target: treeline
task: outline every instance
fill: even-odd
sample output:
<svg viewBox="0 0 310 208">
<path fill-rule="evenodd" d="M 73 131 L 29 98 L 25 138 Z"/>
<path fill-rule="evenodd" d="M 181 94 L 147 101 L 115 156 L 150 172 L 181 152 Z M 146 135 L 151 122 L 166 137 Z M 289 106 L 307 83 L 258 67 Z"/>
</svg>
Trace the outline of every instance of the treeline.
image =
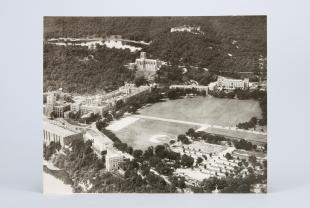
<svg viewBox="0 0 310 208">
<path fill-rule="evenodd" d="M 166 93 L 166 94 L 168 98 L 174 100 L 172 99 L 177 99 L 188 94 L 198 95 L 205 96 L 207 95 L 207 92 L 205 90 L 201 90 L 201 91 L 194 88 L 190 89 L 189 88 L 187 89 L 182 89 L 178 88 L 176 89 L 169 89 Z"/>
<path fill-rule="evenodd" d="M 185 65 L 184 67 L 176 66 L 165 65 L 160 68 L 157 72 L 155 81 L 158 83 L 166 85 L 178 84 L 182 84 L 193 80 L 197 81 L 200 85 L 207 85 L 211 82 L 217 81 L 216 80 L 216 76 L 215 74 L 210 72 L 203 68 L 188 66 L 190 65 Z"/>
<path fill-rule="evenodd" d="M 44 44 L 44 68 L 43 72 L 44 84 L 44 91 L 57 89 L 61 87 L 67 92 L 88 93 L 92 93 L 98 90 L 103 90 L 110 91 L 116 89 L 124 84 L 125 81 L 132 81 L 134 78 L 134 72 L 126 68 L 124 65 L 133 61 L 138 54 L 132 53 L 128 50 L 111 49 L 104 46 L 100 46 L 95 50 L 88 50 L 87 47 L 69 46 L 58 46 L 50 44 Z"/>
<path fill-rule="evenodd" d="M 250 174 L 249 176 L 243 178 L 241 177 L 233 178 L 235 177 L 229 177 L 221 178 L 213 177 L 206 179 L 205 179 L 200 183 L 198 187 L 193 187 L 193 191 L 196 193 L 210 193 L 216 189 L 216 188 L 222 193 L 251 193 L 251 189 L 254 184 L 261 183 L 266 183 L 267 178 L 267 174 L 256 176 L 254 174 Z M 263 190 L 261 191 L 265 192 L 268 190 Z"/>
<path fill-rule="evenodd" d="M 214 144 L 221 145 L 224 143 L 226 143 L 228 145 L 233 145 L 236 149 L 251 150 L 255 150 L 257 149 L 257 145 L 251 142 L 244 139 L 234 139 L 228 138 L 222 135 L 213 134 L 202 131 L 196 132 L 191 127 L 186 134 L 186 135 L 190 136 L 193 140 L 203 140 L 208 143 Z"/>
<path fill-rule="evenodd" d="M 247 130 L 253 128 L 255 128 L 258 122 L 257 118 L 256 117 L 252 117 L 250 120 L 250 121 L 237 124 L 237 127 L 241 129 L 245 129 Z"/>
</svg>

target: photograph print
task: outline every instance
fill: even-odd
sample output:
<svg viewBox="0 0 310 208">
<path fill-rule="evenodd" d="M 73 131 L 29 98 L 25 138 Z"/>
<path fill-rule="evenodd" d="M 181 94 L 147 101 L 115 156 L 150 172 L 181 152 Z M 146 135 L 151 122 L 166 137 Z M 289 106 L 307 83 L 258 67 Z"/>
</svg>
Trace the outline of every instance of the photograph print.
<svg viewBox="0 0 310 208">
<path fill-rule="evenodd" d="M 49 194 L 105 193 L 267 193 L 267 16 L 203 16 L 105 17 L 76 17 L 44 16 L 43 48 L 43 192 Z"/>
</svg>

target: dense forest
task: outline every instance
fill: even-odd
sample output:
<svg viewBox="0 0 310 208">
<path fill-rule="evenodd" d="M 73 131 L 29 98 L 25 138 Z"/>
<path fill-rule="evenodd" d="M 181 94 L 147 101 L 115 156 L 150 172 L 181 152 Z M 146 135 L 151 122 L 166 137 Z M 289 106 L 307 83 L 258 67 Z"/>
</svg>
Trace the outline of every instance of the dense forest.
<svg viewBox="0 0 310 208">
<path fill-rule="evenodd" d="M 222 71 L 227 72 L 263 72 L 267 69 L 261 69 L 259 59 L 264 52 L 260 50 L 252 50 L 247 47 L 237 46 L 231 42 L 221 42 L 227 40 L 211 39 L 202 34 L 200 35 L 190 33 L 178 32 L 173 33 L 164 33 L 158 36 L 145 50 L 155 57 L 166 61 L 172 65 L 189 65 L 208 68 L 206 69 L 217 73 Z"/>
<path fill-rule="evenodd" d="M 110 35 L 119 35 L 127 39 L 151 42 L 150 46 L 143 46 L 143 51 L 148 52 L 148 57 L 160 59 L 167 62 L 172 66 L 180 65 L 204 68 L 215 74 L 238 78 L 242 78 L 243 72 L 253 72 L 255 76 L 266 78 L 267 65 L 266 61 L 267 49 L 266 16 L 223 16 L 221 17 L 98 17 L 44 17 L 44 38 L 71 37 L 79 38 L 88 37 L 106 37 Z M 61 86 L 70 92 L 91 92 L 98 89 L 113 89 L 120 85 L 127 80 L 132 80 L 132 73 L 123 66 L 133 61 L 139 55 L 125 50 L 110 49 L 103 47 L 93 51 L 89 51 L 80 47 L 66 47 L 44 45 L 44 90 Z M 200 26 L 202 33 L 196 34 L 185 32 L 170 32 L 170 28 L 183 25 Z M 203 82 L 209 82 L 208 76 Z M 207 72 L 199 71 L 204 74 Z"/>
<path fill-rule="evenodd" d="M 103 46 L 96 49 L 98 50 L 89 50 L 85 47 L 69 46 L 57 46 L 48 44 L 44 44 L 44 91 L 49 90 L 54 90 L 61 87 L 67 92 L 87 93 L 91 93 L 97 90 L 103 90 L 110 91 L 116 89 L 124 84 L 125 81 L 133 80 L 134 72 L 129 70 L 125 65 L 134 60 L 134 58 L 138 55 L 127 50 L 111 49 Z"/>
</svg>

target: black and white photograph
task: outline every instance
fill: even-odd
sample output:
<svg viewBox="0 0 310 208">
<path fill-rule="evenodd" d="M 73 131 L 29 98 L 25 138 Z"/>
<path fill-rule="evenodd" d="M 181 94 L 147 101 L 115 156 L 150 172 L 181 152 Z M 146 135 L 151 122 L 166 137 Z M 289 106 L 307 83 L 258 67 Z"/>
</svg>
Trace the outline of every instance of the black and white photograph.
<svg viewBox="0 0 310 208">
<path fill-rule="evenodd" d="M 65 0 L 0 0 L 1 45 L 0 56 L 0 208 L 162 208 L 293 208 L 310 208 L 309 120 L 310 116 L 309 78 L 310 36 L 310 0 L 274 0 L 270 1 L 218 0 L 158 0 L 154 1 L 136 0 Z"/>
<path fill-rule="evenodd" d="M 155 16 L 136 17 L 118 16 L 85 17 L 77 16 L 44 16 L 43 44 L 43 193 L 51 194 L 96 193 L 267 193 L 267 16 L 263 15 L 245 16 Z"/>
</svg>

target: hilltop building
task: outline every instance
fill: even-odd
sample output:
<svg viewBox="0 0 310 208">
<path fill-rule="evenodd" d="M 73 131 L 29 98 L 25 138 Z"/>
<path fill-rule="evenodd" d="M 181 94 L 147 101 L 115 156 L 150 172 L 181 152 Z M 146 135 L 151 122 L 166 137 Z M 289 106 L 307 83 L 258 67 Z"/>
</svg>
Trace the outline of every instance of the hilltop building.
<svg viewBox="0 0 310 208">
<path fill-rule="evenodd" d="M 170 32 L 189 32 L 195 34 L 199 34 L 204 32 L 201 31 L 201 27 L 199 26 L 192 26 L 184 25 L 182 26 L 174 27 L 170 29 Z"/>
<path fill-rule="evenodd" d="M 150 59 L 146 58 L 146 52 L 141 52 L 140 57 L 139 59 L 138 57 L 134 63 L 129 63 L 129 69 L 136 69 L 136 77 L 144 76 L 146 79 L 150 80 L 154 80 L 156 73 L 160 68 L 161 66 L 166 64 L 166 62 L 158 60 L 159 59 Z"/>
<path fill-rule="evenodd" d="M 136 66 L 137 68 L 137 70 L 146 71 L 156 71 L 160 69 L 161 65 L 165 64 L 163 63 L 165 62 L 155 59 L 147 59 L 146 56 L 146 52 L 141 52 L 140 54 L 140 58 L 136 59 L 135 63 L 130 66 Z"/>
</svg>

